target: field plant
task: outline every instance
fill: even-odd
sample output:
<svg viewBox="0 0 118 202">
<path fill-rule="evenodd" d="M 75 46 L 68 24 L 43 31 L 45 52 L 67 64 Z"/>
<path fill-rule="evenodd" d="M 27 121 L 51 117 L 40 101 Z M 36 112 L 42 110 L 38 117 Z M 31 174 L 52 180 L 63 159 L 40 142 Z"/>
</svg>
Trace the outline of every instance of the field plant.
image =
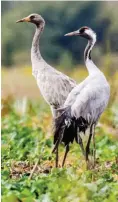
<svg viewBox="0 0 118 202">
<path fill-rule="evenodd" d="M 2 98 L 2 202 L 81 202 L 114 202 L 118 201 L 118 125 L 118 117 L 117 92 L 117 72 L 111 77 L 113 78 L 108 77 L 112 90 L 111 99 L 108 107 L 101 118 L 96 129 L 96 156 L 97 160 L 95 168 L 87 171 L 85 162 L 79 147 L 75 142 L 71 147 L 70 152 L 67 158 L 66 164 L 64 168 L 55 168 L 54 163 L 54 157 L 51 153 L 53 147 L 52 126 L 52 119 L 49 107 L 40 96 L 38 100 L 34 98 L 34 93 L 32 99 L 20 96 L 8 95 Z M 80 74 L 82 79 L 86 73 L 80 67 L 80 71 L 75 69 L 71 74 L 73 78 Z M 60 148 L 60 166 L 61 164 L 64 152 L 63 144 Z M 31 177 L 32 168 L 36 165 L 34 172 Z M 3 78 L 6 75 L 3 71 Z"/>
</svg>

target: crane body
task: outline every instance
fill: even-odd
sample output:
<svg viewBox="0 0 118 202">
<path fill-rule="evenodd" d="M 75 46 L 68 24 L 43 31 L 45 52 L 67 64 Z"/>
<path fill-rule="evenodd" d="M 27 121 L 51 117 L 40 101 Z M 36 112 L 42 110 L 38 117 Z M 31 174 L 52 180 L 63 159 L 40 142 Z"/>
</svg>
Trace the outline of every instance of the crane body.
<svg viewBox="0 0 118 202">
<path fill-rule="evenodd" d="M 35 77 L 36 81 L 41 93 L 45 100 L 50 106 L 52 112 L 53 118 L 56 118 L 57 116 L 56 109 L 62 106 L 64 103 L 70 91 L 77 85 L 75 81 L 64 74 L 57 70 L 51 66 L 42 58 L 39 47 L 39 40 L 43 31 L 45 26 L 45 22 L 43 18 L 40 15 L 36 14 L 32 14 L 22 19 L 17 21 L 18 22 L 28 22 L 32 23 L 36 25 L 36 30 L 33 38 L 31 52 L 32 72 L 33 76 Z M 57 154 L 57 159 L 56 163 L 58 160 L 58 151 Z M 57 167 L 57 162 L 56 165 Z"/>
<path fill-rule="evenodd" d="M 32 69 L 32 73 L 36 80 L 38 86 L 41 92 L 41 93 L 46 101 L 50 106 L 53 112 L 56 112 L 55 110 L 63 105 L 70 91 L 76 86 L 76 82 L 72 79 L 67 76 L 54 68 L 48 64 L 47 63 L 42 57 L 40 52 L 39 45 L 39 40 L 43 31 L 45 26 L 45 22 L 43 18 L 40 15 L 36 14 L 32 14 L 22 19 L 17 21 L 18 22 L 30 22 L 36 25 L 36 30 L 33 38 L 31 52 Z M 57 114 L 53 113 L 54 118 L 56 115 Z"/>
<path fill-rule="evenodd" d="M 32 73 L 36 80 L 38 86 L 41 92 L 41 93 L 48 104 L 52 107 L 53 111 L 63 105 L 70 91 L 75 87 L 76 83 L 75 81 L 70 78 L 59 71 L 58 71 L 52 67 L 48 64 L 46 62 L 42 57 L 40 53 L 39 46 L 39 42 L 40 36 L 44 28 L 45 23 L 43 22 L 36 30 L 33 40 L 32 44 L 31 53 L 32 69 Z"/>
<path fill-rule="evenodd" d="M 95 160 L 95 142 L 94 138 L 95 134 L 95 127 L 99 119 L 101 114 L 102 114 L 108 103 L 110 94 L 110 88 L 108 83 L 104 75 L 97 67 L 93 62 L 91 59 L 91 51 L 96 41 L 96 34 L 90 28 L 86 27 L 83 27 L 78 30 L 74 32 L 65 35 L 68 36 L 79 35 L 83 37 L 88 39 L 88 44 L 85 50 L 84 55 L 85 63 L 88 70 L 89 76 L 82 82 L 74 88 L 72 90 L 69 94 L 62 108 L 61 108 L 57 110 L 61 112 L 61 115 L 57 118 L 55 120 L 54 142 L 55 144 L 53 151 L 54 152 L 57 147 L 58 147 L 60 142 L 64 142 L 66 149 L 62 165 L 63 166 L 65 162 L 67 154 L 69 150 L 69 144 L 73 142 L 74 140 L 78 143 L 80 143 L 81 148 L 87 162 L 89 160 L 88 156 L 90 152 L 90 145 L 91 139 L 93 136 L 94 156 L 94 162 Z M 87 144 L 85 150 L 84 149 L 82 141 L 80 135 L 78 137 L 78 132 L 81 133 L 81 132 L 86 133 L 87 129 L 89 129 L 89 136 Z"/>
</svg>

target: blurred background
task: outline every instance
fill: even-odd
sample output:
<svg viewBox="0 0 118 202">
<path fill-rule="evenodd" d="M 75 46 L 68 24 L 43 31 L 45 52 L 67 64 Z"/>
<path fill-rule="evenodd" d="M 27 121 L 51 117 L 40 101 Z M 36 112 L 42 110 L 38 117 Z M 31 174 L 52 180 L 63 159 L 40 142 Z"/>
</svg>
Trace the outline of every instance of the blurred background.
<svg viewBox="0 0 118 202">
<path fill-rule="evenodd" d="M 29 98 L 39 98 L 39 91 L 36 85 L 36 83 L 31 73 L 31 67 L 30 52 L 33 35 L 35 31 L 35 25 L 28 23 L 15 24 L 16 20 L 24 17 L 32 13 L 38 13 L 42 15 L 46 22 L 46 25 L 40 41 L 40 48 L 43 58 L 50 64 L 73 77 L 79 82 L 88 74 L 84 66 L 83 53 L 87 41 L 82 38 L 76 37 L 64 37 L 64 34 L 77 29 L 83 26 L 90 26 L 97 34 L 97 43 L 94 48 L 92 54 L 94 62 L 109 75 L 114 75 L 118 67 L 118 22 L 117 18 L 118 8 L 118 2 L 70 2 L 41 2 L 5 1 L 2 4 L 2 88 L 3 92 L 1 96 L 5 96 L 9 94 L 21 98 L 25 96 Z M 79 73 L 80 69 L 83 71 Z"/>
</svg>

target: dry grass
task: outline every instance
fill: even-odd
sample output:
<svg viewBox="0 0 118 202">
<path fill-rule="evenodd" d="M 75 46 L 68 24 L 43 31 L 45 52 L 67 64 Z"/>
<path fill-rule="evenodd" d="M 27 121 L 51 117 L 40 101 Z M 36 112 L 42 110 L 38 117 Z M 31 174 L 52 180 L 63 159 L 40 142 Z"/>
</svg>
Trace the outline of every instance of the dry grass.
<svg viewBox="0 0 118 202">
<path fill-rule="evenodd" d="M 19 98 L 26 97 L 30 99 L 35 99 L 40 97 L 40 93 L 35 80 L 32 75 L 32 71 L 31 68 L 13 68 L 9 70 L 3 69 L 2 70 L 2 97 L 5 97 L 9 95 L 9 94 L 14 96 L 15 98 Z"/>
</svg>

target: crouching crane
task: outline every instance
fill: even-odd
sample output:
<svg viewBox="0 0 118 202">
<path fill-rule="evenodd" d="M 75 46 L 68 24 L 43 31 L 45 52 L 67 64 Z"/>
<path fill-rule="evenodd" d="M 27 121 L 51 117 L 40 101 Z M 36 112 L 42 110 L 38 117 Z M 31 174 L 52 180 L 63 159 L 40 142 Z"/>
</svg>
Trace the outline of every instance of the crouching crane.
<svg viewBox="0 0 118 202">
<path fill-rule="evenodd" d="M 108 103 L 109 98 L 110 94 L 110 88 L 108 83 L 104 75 L 97 67 L 93 62 L 91 58 L 91 51 L 96 41 L 96 35 L 94 31 L 88 27 L 83 27 L 78 30 L 67 34 L 64 36 L 80 36 L 85 38 L 88 40 L 88 44 L 85 50 L 84 54 L 84 58 L 85 62 L 89 75 L 86 79 L 74 88 L 72 90 L 69 94 L 62 108 L 58 109 L 59 112 L 61 112 L 61 115 L 55 119 L 55 129 L 54 133 L 55 141 L 55 146 L 53 150 L 53 153 L 58 146 L 60 142 L 64 142 L 65 144 L 66 149 L 64 157 L 62 164 L 63 167 L 69 150 L 69 144 L 73 142 L 75 140 L 77 141 L 78 136 L 77 135 L 78 131 L 81 132 L 86 133 L 87 129 L 89 129 L 89 136 L 88 141 L 86 145 L 86 148 L 84 149 L 82 144 L 82 150 L 86 160 L 88 162 L 89 158 L 91 138 L 93 137 L 93 146 L 94 166 L 95 164 L 95 138 L 94 140 L 95 132 L 95 127 L 101 114 L 102 114 Z"/>
<path fill-rule="evenodd" d="M 41 93 L 48 104 L 50 105 L 53 116 L 54 119 L 57 116 L 56 111 L 57 108 L 61 107 L 64 103 L 70 91 L 76 86 L 76 82 L 70 78 L 59 71 L 58 71 L 52 67 L 48 64 L 46 62 L 42 57 L 39 48 L 39 40 L 44 29 L 45 23 L 44 19 L 39 15 L 37 14 L 30 14 L 30 15 L 22 19 L 17 21 L 17 23 L 22 22 L 28 22 L 32 23 L 36 25 L 36 29 L 32 43 L 31 53 L 32 69 L 32 73 L 36 80 L 38 86 L 41 92 Z M 58 165 L 58 149 L 57 147 L 56 154 L 56 168 Z"/>
</svg>

